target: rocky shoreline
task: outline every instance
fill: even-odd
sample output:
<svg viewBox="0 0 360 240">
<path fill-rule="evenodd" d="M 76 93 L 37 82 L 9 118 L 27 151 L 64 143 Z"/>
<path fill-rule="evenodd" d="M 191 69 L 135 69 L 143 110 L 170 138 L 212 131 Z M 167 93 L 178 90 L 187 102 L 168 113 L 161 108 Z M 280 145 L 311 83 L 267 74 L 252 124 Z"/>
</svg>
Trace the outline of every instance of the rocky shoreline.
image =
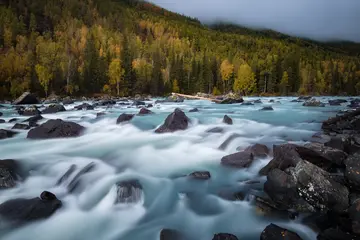
<svg viewBox="0 0 360 240">
<path fill-rule="evenodd" d="M 220 164 L 227 167 L 239 169 L 248 168 L 256 159 L 272 156 L 273 158 L 258 174 L 266 177 L 262 194 L 257 195 L 252 192 L 242 193 L 234 193 L 235 199 L 251 198 L 255 206 L 266 215 L 287 214 L 289 222 L 304 215 L 302 223 L 311 227 L 314 231 L 319 232 L 317 240 L 327 240 L 360 239 L 360 111 L 358 107 L 359 101 L 353 99 L 349 106 L 356 109 L 351 111 L 339 113 L 336 117 L 324 121 L 322 125 L 322 132 L 313 136 L 312 141 L 302 146 L 291 144 L 275 145 L 272 150 L 261 144 L 252 145 L 241 151 L 224 157 L 220 160 Z M 48 114 L 67 111 L 57 100 L 40 111 L 36 106 L 26 107 L 26 104 L 39 104 L 39 101 L 30 94 L 25 94 L 14 102 L 19 115 L 30 117 L 22 123 L 16 123 L 12 129 L 28 130 L 27 139 L 43 139 L 76 137 L 81 136 L 86 129 L 77 123 L 60 120 L 49 120 L 39 125 L 37 122 L 43 118 L 40 114 Z M 45 191 L 40 196 L 32 199 L 13 199 L 0 204 L 0 216 L 15 225 L 21 225 L 33 221 L 49 217 L 62 207 L 62 202 L 52 193 Z M 74 111 L 83 110 L 91 110 L 99 106 L 111 106 L 119 102 L 140 109 L 138 116 L 153 114 L 149 108 L 153 106 L 144 104 L 147 99 L 138 98 L 131 101 L 127 99 L 104 99 L 95 101 L 93 105 L 87 103 L 83 103 L 74 107 Z M 16 182 L 24 177 L 16 160 L 0 160 L 0 171 L 1 175 L 0 188 L 4 189 L 16 186 Z M 176 108 L 154 132 L 159 134 L 185 130 L 191 121 L 181 109 Z M 143 188 L 140 181 L 134 180 L 118 183 L 117 198 L 114 202 L 138 202 Z M 261 234 L 260 240 L 278 240 L 282 239 L 295 240 L 301 239 L 297 233 L 282 228 L 274 224 L 269 224 Z M 71 181 L 67 187 L 70 193 L 75 191 L 82 175 L 94 168 L 93 164 L 84 167 Z M 160 235 L 161 240 L 184 239 L 181 233 L 171 229 L 163 229 Z M 190 173 L 186 177 L 196 180 L 206 181 L 212 177 L 208 171 Z M 239 238 L 229 233 L 219 233 L 214 235 L 213 240 L 235 240 Z M 117 124 L 124 124 L 132 120 L 135 115 L 123 113 L 117 118 Z M 310 98 L 302 99 L 297 101 L 305 101 L 304 106 L 321 107 L 325 104 Z M 13 137 L 17 132 L 10 130 L 0 129 L 0 139 Z M 58 184 L 62 184 L 75 170 L 75 164 L 59 179 Z M 168 102 L 176 103 L 185 100 L 180 98 L 169 98 L 156 103 L 160 104 Z M 229 116 L 225 115 L 222 123 L 232 125 L 233 121 Z M 328 101 L 330 105 L 342 104 L 344 100 Z M 74 103 L 73 99 L 62 99 L 64 105 Z M 222 132 L 222 129 L 209 129 L 208 133 Z M 198 112 L 198 109 L 193 109 L 189 112 Z M 231 102 L 227 103 L 239 103 L 239 101 Z M 98 114 L 98 118 L 104 114 Z"/>
</svg>

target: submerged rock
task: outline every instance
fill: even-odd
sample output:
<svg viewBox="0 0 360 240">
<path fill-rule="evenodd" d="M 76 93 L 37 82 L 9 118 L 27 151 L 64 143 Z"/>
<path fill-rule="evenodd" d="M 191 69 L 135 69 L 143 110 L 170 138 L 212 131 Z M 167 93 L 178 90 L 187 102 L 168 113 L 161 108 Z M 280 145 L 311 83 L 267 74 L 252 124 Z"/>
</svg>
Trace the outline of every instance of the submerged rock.
<svg viewBox="0 0 360 240">
<path fill-rule="evenodd" d="M 302 240 L 298 234 L 296 233 L 280 227 L 274 224 L 270 224 L 265 228 L 261 234 L 260 239 L 261 240 Z"/>
<path fill-rule="evenodd" d="M 210 172 L 206 171 L 196 171 L 198 172 L 194 172 L 188 175 L 191 178 L 199 180 L 207 180 L 211 178 Z"/>
<path fill-rule="evenodd" d="M 212 240 L 238 240 L 238 238 L 234 235 L 226 233 L 217 233 L 219 234 L 215 234 Z"/>
<path fill-rule="evenodd" d="M 60 138 L 73 137 L 77 137 L 81 135 L 85 129 L 84 127 L 76 123 L 72 122 L 64 121 L 60 119 L 55 119 L 57 120 L 48 120 L 48 121 L 33 129 L 28 132 L 27 138 L 32 139 L 41 139 Z"/>
<path fill-rule="evenodd" d="M 25 124 L 16 123 L 12 128 L 13 129 L 27 130 L 30 129 L 30 126 Z"/>
<path fill-rule="evenodd" d="M 81 177 L 85 174 L 92 171 L 95 167 L 96 166 L 95 163 L 92 162 L 90 163 L 84 167 L 79 171 L 68 185 L 67 188 L 70 193 L 74 192 L 74 191 L 78 186 L 80 183 Z"/>
<path fill-rule="evenodd" d="M 241 135 L 239 134 L 233 133 L 235 134 L 233 134 L 226 139 L 219 147 L 218 149 L 223 150 L 225 150 L 230 143 L 235 139 L 241 137 Z"/>
<path fill-rule="evenodd" d="M 73 163 L 67 171 L 66 171 L 64 175 L 62 175 L 62 177 L 58 180 L 56 184 L 57 186 L 60 185 L 69 179 L 73 172 L 75 172 L 75 171 L 77 168 L 78 167 L 74 164 Z"/>
<path fill-rule="evenodd" d="M 106 113 L 104 112 L 99 112 L 96 114 L 96 118 L 101 118 L 101 117 L 106 115 Z"/>
<path fill-rule="evenodd" d="M 259 110 L 262 111 L 271 111 L 275 110 L 271 107 L 273 106 L 265 106 L 267 107 L 263 107 L 263 108 Z"/>
<path fill-rule="evenodd" d="M 241 151 L 241 152 L 236 153 L 225 156 L 221 159 L 221 164 L 226 166 L 230 166 L 238 168 L 244 168 L 249 167 L 252 162 L 253 162 L 254 158 L 253 154 L 250 152 L 245 151 Z"/>
<path fill-rule="evenodd" d="M 128 114 L 124 113 L 120 115 L 117 119 L 117 124 L 124 123 L 122 122 L 127 122 L 131 121 L 134 117 L 136 115 L 132 114 Z"/>
<path fill-rule="evenodd" d="M 141 108 L 138 114 L 141 115 L 146 115 L 154 113 L 150 110 L 147 110 L 149 109 L 142 107 L 144 108 Z"/>
<path fill-rule="evenodd" d="M 4 119 L 0 119 L 0 124 L 7 122 L 4 120 Z"/>
<path fill-rule="evenodd" d="M 0 129 L 0 140 L 2 139 L 11 138 L 17 134 L 19 133 L 13 131 L 2 129 Z"/>
<path fill-rule="evenodd" d="M 224 129 L 220 127 L 217 127 L 209 129 L 205 132 L 210 133 L 223 133 L 224 131 Z"/>
<path fill-rule="evenodd" d="M 18 169 L 18 165 L 16 161 L 14 160 L 0 160 L 0 189 L 12 188 L 12 187 L 16 186 L 17 174 Z"/>
<path fill-rule="evenodd" d="M 255 104 L 251 102 L 250 102 L 244 102 L 240 105 L 245 106 L 251 106 Z"/>
<path fill-rule="evenodd" d="M 142 196 L 142 186 L 138 180 L 130 180 L 126 181 L 123 181 L 117 184 L 117 197 L 115 201 L 115 204 L 120 203 L 136 203 L 140 201 Z"/>
<path fill-rule="evenodd" d="M 185 113 L 178 108 L 176 108 L 174 112 L 169 115 L 168 116 L 165 121 L 163 125 L 162 125 L 157 129 L 154 131 L 157 133 L 163 133 L 172 132 L 180 130 L 186 130 L 190 121 L 190 120 L 185 114 Z"/>
<path fill-rule="evenodd" d="M 188 111 L 190 112 L 199 112 L 199 109 L 198 108 L 194 108 L 190 110 Z"/>
<path fill-rule="evenodd" d="M 225 115 L 223 119 L 223 123 L 230 125 L 234 124 L 233 123 L 233 121 L 229 116 Z"/>
<path fill-rule="evenodd" d="M 10 123 L 15 122 L 19 119 L 15 118 L 10 119 L 8 122 Z"/>
<path fill-rule="evenodd" d="M 63 105 L 59 104 L 54 104 L 50 105 L 45 109 L 41 112 L 44 114 L 51 114 L 59 112 L 63 112 L 66 111 L 66 110 Z"/>
<path fill-rule="evenodd" d="M 29 92 L 24 92 L 22 95 L 13 102 L 13 105 L 17 105 L 34 104 L 39 104 L 39 100 L 33 95 Z"/>
</svg>

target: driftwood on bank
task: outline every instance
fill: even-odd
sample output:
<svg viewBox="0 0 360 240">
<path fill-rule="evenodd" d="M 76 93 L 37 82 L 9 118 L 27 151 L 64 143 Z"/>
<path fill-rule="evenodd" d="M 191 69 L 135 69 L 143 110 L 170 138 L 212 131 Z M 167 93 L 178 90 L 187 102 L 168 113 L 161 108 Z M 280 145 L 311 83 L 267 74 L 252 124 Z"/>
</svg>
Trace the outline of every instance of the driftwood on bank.
<svg viewBox="0 0 360 240">
<path fill-rule="evenodd" d="M 212 101 L 218 103 L 219 103 L 222 101 L 217 99 L 212 98 L 208 98 L 196 96 L 183 94 L 177 93 L 172 93 L 173 96 L 177 96 L 187 98 L 197 99 L 204 100 Z"/>
</svg>

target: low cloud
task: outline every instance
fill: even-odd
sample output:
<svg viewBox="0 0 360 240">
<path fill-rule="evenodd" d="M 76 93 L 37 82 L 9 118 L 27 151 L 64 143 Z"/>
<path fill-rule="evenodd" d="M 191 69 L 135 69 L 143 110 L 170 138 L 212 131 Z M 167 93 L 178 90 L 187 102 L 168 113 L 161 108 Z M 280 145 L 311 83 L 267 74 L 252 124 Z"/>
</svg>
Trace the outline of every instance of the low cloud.
<svg viewBox="0 0 360 240">
<path fill-rule="evenodd" d="M 256 28 L 261 28 L 272 29 L 284 33 L 297 36 L 310 38 L 323 41 L 332 40 L 346 40 L 360 42 L 360 0 L 150 0 L 154 3 L 169 10 L 173 11 L 197 18 L 203 22 L 208 23 L 216 21 L 225 21 Z"/>
</svg>

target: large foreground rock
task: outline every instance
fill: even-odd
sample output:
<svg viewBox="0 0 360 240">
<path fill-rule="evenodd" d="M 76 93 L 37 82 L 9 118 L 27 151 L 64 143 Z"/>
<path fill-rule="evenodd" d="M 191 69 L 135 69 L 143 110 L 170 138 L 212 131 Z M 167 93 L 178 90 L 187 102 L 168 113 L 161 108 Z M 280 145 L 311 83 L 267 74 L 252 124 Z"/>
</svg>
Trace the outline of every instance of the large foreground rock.
<svg viewBox="0 0 360 240">
<path fill-rule="evenodd" d="M 43 139 L 58 138 L 75 137 L 80 136 L 85 129 L 84 127 L 78 124 L 77 123 L 64 121 L 60 119 L 56 119 L 58 120 L 48 120 L 48 121 L 33 129 L 28 132 L 27 138 L 32 139 Z"/>
<path fill-rule="evenodd" d="M 123 123 L 124 122 L 128 122 L 132 120 L 135 115 L 133 114 L 128 114 L 124 113 L 120 115 L 117 119 L 117 124 Z"/>
<path fill-rule="evenodd" d="M 219 233 L 214 235 L 212 240 L 238 240 L 238 238 L 234 235 L 226 233 Z"/>
<path fill-rule="evenodd" d="M 332 229 L 328 229 L 322 232 L 317 236 L 317 240 L 360 240 L 360 236 L 357 236 L 353 234 L 346 232 L 343 231 L 339 229 L 331 228 Z"/>
<path fill-rule="evenodd" d="M 56 198 L 56 196 L 49 192 L 45 191 L 41 193 L 40 199 L 39 197 L 28 199 L 16 199 L 10 200 L 5 202 L 0 205 L 0 216 L 11 223 L 18 224 L 22 224 L 37 220 L 44 219 L 49 217 L 54 214 L 56 210 L 57 210 L 62 206 L 62 202 Z"/>
<path fill-rule="evenodd" d="M 0 129 L 0 140 L 2 139 L 11 138 L 17 134 L 19 133 L 13 131 L 2 129 Z"/>
<path fill-rule="evenodd" d="M 0 189 L 12 188 L 13 187 L 16 185 L 17 176 L 17 172 L 18 166 L 17 162 L 13 160 L 0 160 Z"/>
<path fill-rule="evenodd" d="M 261 240 L 302 240 L 298 234 L 296 233 L 280 227 L 274 224 L 270 224 L 265 228 L 261 234 L 260 239 Z"/>
<path fill-rule="evenodd" d="M 345 171 L 345 176 L 350 186 L 355 189 L 360 190 L 360 153 L 355 153 L 347 158 L 345 161 L 346 170 Z"/>
<path fill-rule="evenodd" d="M 22 95 L 13 102 L 14 105 L 18 105 L 33 104 L 39 104 L 39 100 L 33 95 L 29 92 L 24 92 Z"/>
<path fill-rule="evenodd" d="M 63 112 L 66 111 L 66 110 L 63 105 L 59 104 L 54 104 L 50 105 L 45 109 L 41 112 L 44 114 L 51 114 L 59 112 Z"/>
<path fill-rule="evenodd" d="M 184 238 L 183 234 L 176 230 L 170 229 L 162 229 L 160 233 L 160 240 L 184 240 Z"/>
<path fill-rule="evenodd" d="M 190 121 L 190 120 L 185 114 L 185 113 L 178 108 L 176 108 L 174 112 L 169 115 L 168 116 L 165 121 L 163 125 L 162 125 L 157 129 L 154 131 L 157 133 L 163 133 L 172 132 L 180 130 L 186 130 Z"/>
<path fill-rule="evenodd" d="M 341 134 L 346 132 L 346 133 L 350 132 L 355 133 L 360 133 L 360 109 L 357 109 L 357 110 L 349 112 L 343 114 L 329 119 L 323 122 L 322 127 L 323 130 L 328 133 L 336 133 Z"/>
</svg>

